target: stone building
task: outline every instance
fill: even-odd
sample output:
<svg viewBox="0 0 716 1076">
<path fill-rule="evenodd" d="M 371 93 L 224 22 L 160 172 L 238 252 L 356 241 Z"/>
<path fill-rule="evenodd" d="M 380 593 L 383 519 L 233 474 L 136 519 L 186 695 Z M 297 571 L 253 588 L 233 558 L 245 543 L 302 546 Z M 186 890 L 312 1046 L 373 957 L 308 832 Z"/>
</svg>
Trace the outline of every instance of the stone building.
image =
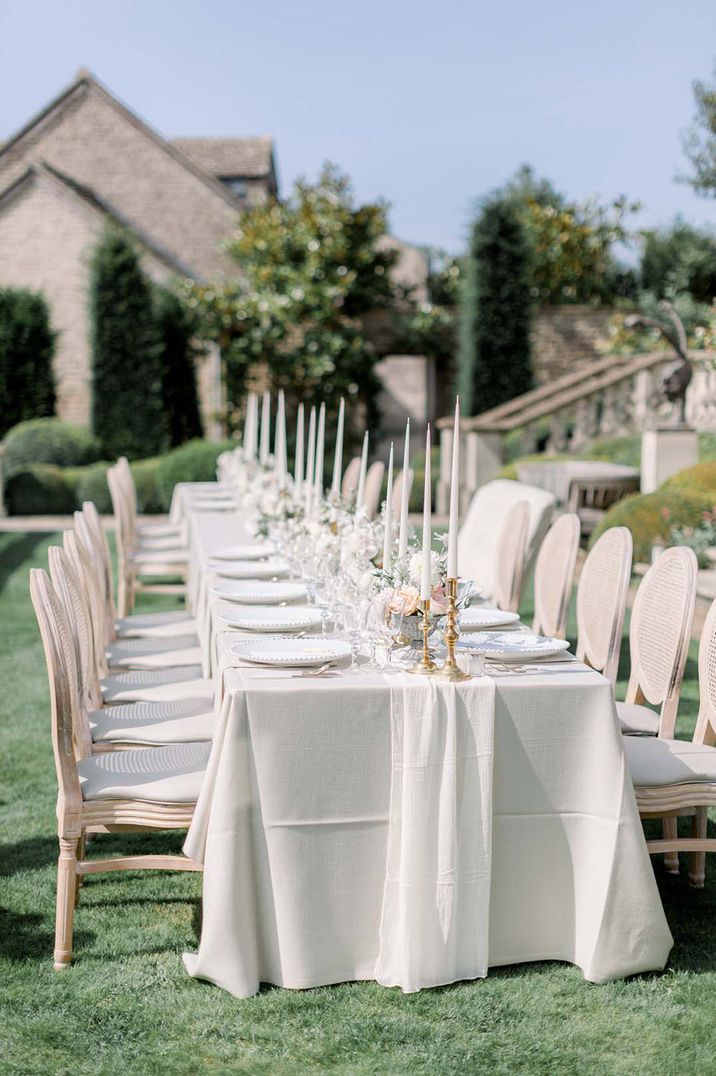
<svg viewBox="0 0 716 1076">
<path fill-rule="evenodd" d="M 107 220 L 119 223 L 134 236 L 147 274 L 159 283 L 181 276 L 204 282 L 237 273 L 235 264 L 221 253 L 220 243 L 231 233 L 240 210 L 278 193 L 272 141 L 269 137 L 165 140 L 86 71 L 82 70 L 72 84 L 0 148 L 0 284 L 43 291 L 50 305 L 53 325 L 58 334 L 55 362 L 58 414 L 69 421 L 88 425 L 91 411 L 91 366 L 87 306 L 88 267 L 92 250 Z M 206 428 L 210 429 L 221 400 L 218 357 L 209 351 L 199 370 L 199 387 Z"/>
</svg>

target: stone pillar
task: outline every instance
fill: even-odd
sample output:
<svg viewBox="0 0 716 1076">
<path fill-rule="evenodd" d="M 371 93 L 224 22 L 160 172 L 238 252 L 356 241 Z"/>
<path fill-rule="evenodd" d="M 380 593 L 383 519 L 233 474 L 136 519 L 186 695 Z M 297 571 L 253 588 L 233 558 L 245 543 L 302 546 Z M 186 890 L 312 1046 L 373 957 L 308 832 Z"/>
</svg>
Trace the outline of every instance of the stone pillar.
<svg viewBox="0 0 716 1076">
<path fill-rule="evenodd" d="M 200 411 L 205 438 L 216 441 L 222 439 L 225 435 L 224 419 L 225 403 L 225 387 L 223 383 L 221 351 L 216 344 L 204 344 L 204 353 L 197 361 L 197 387 Z"/>
<path fill-rule="evenodd" d="M 673 427 L 643 431 L 642 437 L 641 466 L 641 492 L 646 493 L 654 491 L 668 478 L 679 471 L 695 465 L 698 461 L 698 436 L 696 431 L 687 427 Z"/>
<path fill-rule="evenodd" d="M 464 488 L 463 499 L 467 504 L 478 488 L 496 477 L 503 465 L 502 434 L 499 432 L 471 431 L 464 436 L 464 453 L 461 459 Z"/>
</svg>

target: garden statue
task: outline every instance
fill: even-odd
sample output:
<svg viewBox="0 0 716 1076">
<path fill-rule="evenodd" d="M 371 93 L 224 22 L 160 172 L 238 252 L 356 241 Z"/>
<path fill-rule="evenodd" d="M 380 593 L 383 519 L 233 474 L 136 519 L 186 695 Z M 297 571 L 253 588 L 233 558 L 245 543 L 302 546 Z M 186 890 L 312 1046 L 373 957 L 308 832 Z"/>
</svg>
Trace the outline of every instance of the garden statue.
<svg viewBox="0 0 716 1076">
<path fill-rule="evenodd" d="M 686 392 L 693 375 L 692 365 L 689 359 L 687 338 L 683 323 L 671 302 L 664 299 L 659 305 L 667 313 L 674 326 L 673 330 L 655 319 L 641 314 L 634 314 L 627 317 L 625 323 L 628 327 L 649 326 L 655 327 L 674 349 L 678 360 L 666 373 L 663 379 L 661 388 L 663 396 L 675 407 L 675 425 L 686 426 Z"/>
</svg>

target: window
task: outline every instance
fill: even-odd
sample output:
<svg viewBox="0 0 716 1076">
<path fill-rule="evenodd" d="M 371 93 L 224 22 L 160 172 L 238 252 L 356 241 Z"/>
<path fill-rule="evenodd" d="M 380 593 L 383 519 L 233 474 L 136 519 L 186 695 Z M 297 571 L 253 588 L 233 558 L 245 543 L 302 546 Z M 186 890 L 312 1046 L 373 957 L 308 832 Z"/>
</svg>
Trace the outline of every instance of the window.
<svg viewBox="0 0 716 1076">
<path fill-rule="evenodd" d="M 246 199 L 248 191 L 248 184 L 245 178 L 238 177 L 221 177 L 223 182 L 232 193 L 242 201 Z"/>
</svg>

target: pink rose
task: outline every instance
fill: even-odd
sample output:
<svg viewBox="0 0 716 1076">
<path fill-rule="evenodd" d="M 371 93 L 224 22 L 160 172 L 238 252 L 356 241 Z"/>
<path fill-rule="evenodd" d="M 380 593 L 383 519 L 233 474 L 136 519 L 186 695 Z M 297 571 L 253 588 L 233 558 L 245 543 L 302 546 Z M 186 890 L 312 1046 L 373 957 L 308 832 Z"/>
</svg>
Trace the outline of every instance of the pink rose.
<svg viewBox="0 0 716 1076">
<path fill-rule="evenodd" d="M 420 602 L 420 591 L 415 587 L 407 585 L 392 592 L 392 595 L 388 603 L 388 608 L 390 612 L 397 613 L 407 616 L 414 614 L 418 610 Z"/>
</svg>

